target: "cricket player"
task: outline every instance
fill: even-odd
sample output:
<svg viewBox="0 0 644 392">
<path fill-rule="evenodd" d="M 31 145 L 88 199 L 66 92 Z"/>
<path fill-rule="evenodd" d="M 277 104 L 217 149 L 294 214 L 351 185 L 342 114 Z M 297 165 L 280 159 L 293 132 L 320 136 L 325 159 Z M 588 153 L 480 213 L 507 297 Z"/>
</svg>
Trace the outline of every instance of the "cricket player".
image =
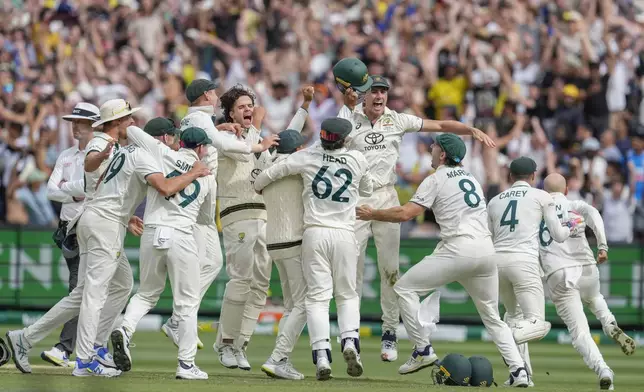
<svg viewBox="0 0 644 392">
<path fill-rule="evenodd" d="M 456 121 L 437 121 L 425 119 L 409 114 L 392 111 L 386 107 L 390 85 L 386 78 L 379 76 L 367 77 L 367 70 L 353 64 L 352 59 L 343 59 L 334 68 L 334 74 L 344 80 L 368 81 L 366 86 L 356 87 L 364 92 L 364 103 L 358 104 L 358 96 L 352 87 L 345 90 L 344 104 L 338 116 L 352 122 L 353 128 L 347 147 L 362 152 L 370 163 L 370 171 L 374 179 L 374 192 L 370 197 L 358 202 L 380 208 L 400 206 L 397 192 L 394 187 L 397 177 L 395 168 L 400 155 L 399 148 L 405 132 L 445 132 L 472 136 L 490 146 L 494 145 L 493 141 L 481 131 Z M 369 236 L 373 234 L 377 252 L 377 262 L 381 280 L 380 291 L 383 324 L 382 328 L 381 361 L 395 361 L 398 357 L 396 331 L 399 324 L 399 311 L 393 287 L 399 275 L 400 223 L 358 221 L 356 223 L 356 235 L 359 246 L 359 258 L 357 280 L 357 290 L 361 297 L 366 251 Z"/>
<path fill-rule="evenodd" d="M 76 233 L 76 225 L 87 204 L 93 199 L 100 178 L 106 170 L 111 159 L 119 149 L 118 141 L 120 129 L 123 129 L 132 122 L 131 115 L 139 109 L 132 109 L 129 103 L 121 99 L 107 100 L 99 110 L 101 120 L 95 128 L 101 125 L 111 123 L 100 132 L 96 132 L 85 149 L 84 168 L 84 181 L 85 199 L 77 215 L 68 222 L 66 235 L 70 236 Z M 80 261 L 77 286 L 69 295 L 60 301 L 35 323 L 25 329 L 6 332 L 15 366 L 23 373 L 31 373 L 31 367 L 28 360 L 28 354 L 32 346 L 43 339 L 60 326 L 79 315 L 84 288 L 88 249 L 78 240 Z M 113 281 L 110 287 L 110 297 L 114 301 L 108 301 L 102 310 L 98 333 L 94 343 L 96 358 L 101 365 L 110 368 L 116 368 L 113 359 L 107 348 L 107 341 L 115 319 L 125 305 L 133 284 L 132 275 L 125 253 L 115 255 L 119 260 L 121 280 Z M 134 216 L 128 223 L 128 230 L 135 235 L 142 233 L 142 222 Z"/>
<path fill-rule="evenodd" d="M 369 206 L 360 206 L 357 210 L 358 219 L 391 222 L 403 222 L 414 218 L 431 208 L 440 227 L 441 241 L 431 255 L 424 258 L 407 271 L 393 286 L 398 296 L 402 319 L 414 347 L 412 355 L 399 369 L 399 374 L 408 374 L 416 372 L 435 363 L 438 359 L 431 344 L 431 331 L 419 322 L 420 296 L 452 282 L 459 282 L 471 297 L 487 330 L 510 368 L 510 387 L 528 387 L 529 377 L 512 336 L 509 326 L 501 320 L 498 311 L 498 277 L 495 259 L 495 251 L 487 223 L 487 210 L 482 188 L 471 174 L 462 169 L 461 163 L 466 153 L 466 146 L 459 137 L 451 134 L 438 135 L 432 147 L 432 166 L 437 170 L 422 182 L 411 201 L 402 206 L 385 209 L 373 209 Z M 438 319 L 438 308 L 429 318 Z"/>
<path fill-rule="evenodd" d="M 77 140 L 79 144 L 63 151 L 59 156 L 47 185 L 48 199 L 62 203 L 59 225 L 53 237 L 57 246 L 61 249 L 69 270 L 69 293 L 77 286 L 80 259 L 76 234 L 66 235 L 68 222 L 80 211 L 85 196 L 84 187 L 84 171 L 83 166 L 86 147 L 93 135 L 91 125 L 95 121 L 94 118 L 100 116 L 98 107 L 89 103 L 81 102 L 74 107 L 71 114 L 62 116 L 62 119 L 71 122 L 73 138 Z M 67 367 L 75 363 L 68 360 L 74 350 L 78 319 L 75 317 L 64 324 L 58 343 L 49 350 L 44 351 L 40 354 L 42 359 L 56 366 Z"/>
<path fill-rule="evenodd" d="M 557 215 L 553 198 L 547 192 L 533 187 L 537 166 L 534 160 L 521 156 L 510 163 L 510 174 L 513 185 L 507 190 L 497 195 L 489 202 L 488 209 L 489 226 L 497 253 L 497 266 L 499 274 L 499 289 L 500 299 L 506 310 L 505 321 L 512 327 L 515 340 L 526 363 L 526 369 L 532 374 L 527 342 L 541 339 L 550 331 L 551 325 L 545 319 L 545 300 L 539 262 L 539 247 L 538 238 L 542 220 L 556 242 L 564 242 L 570 235 L 570 227 L 576 223 L 566 221 L 567 227 L 562 225 Z"/>
<path fill-rule="evenodd" d="M 196 127 L 204 129 L 212 141 L 212 145 L 206 146 L 208 153 L 204 161 L 215 177 L 217 177 L 219 152 L 239 153 L 233 156 L 244 161 L 250 161 L 249 154 L 253 153 L 258 154 L 276 144 L 276 136 L 268 137 L 259 144 L 252 145 L 245 141 L 238 140 L 230 132 L 241 134 L 241 125 L 234 123 L 226 123 L 215 126 L 215 112 L 219 99 L 216 92 L 217 84 L 205 79 L 196 79 L 186 88 L 186 97 L 191 103 L 188 113 L 181 122 L 181 129 Z M 200 299 L 204 296 L 221 269 L 223 261 L 218 230 L 216 224 L 216 216 L 213 216 L 213 220 L 207 224 L 197 224 L 194 232 L 199 250 L 201 265 L 200 292 Z M 178 345 L 178 325 L 173 315 L 162 327 L 163 333 L 171 339 L 175 345 Z M 202 349 L 204 344 L 197 338 L 197 348 Z M 212 190 L 213 194 L 217 194 L 217 188 Z"/>
<path fill-rule="evenodd" d="M 199 162 L 195 162 L 187 173 L 168 177 L 164 175 L 152 155 L 143 149 L 132 145 L 122 148 L 112 159 L 101 180 L 95 196 L 88 204 L 78 224 L 78 232 L 79 242 L 84 242 L 88 251 L 86 285 L 80 310 L 76 366 L 73 374 L 78 376 L 95 374 L 98 364 L 89 350 L 88 342 L 93 341 L 97 332 L 98 314 L 107 301 L 111 300 L 108 295 L 108 287 L 111 280 L 120 280 L 118 253 L 122 253 L 126 224 L 136 208 L 144 198 L 148 184 L 152 186 L 164 197 L 170 197 L 179 192 L 186 192 L 185 188 L 198 178 L 210 174 L 209 170 Z M 120 139 L 127 139 L 127 128 L 132 122 L 124 122 L 118 125 Z M 155 237 L 155 242 L 160 245 L 169 239 Z M 114 375 L 121 374 L 118 369 Z"/>
<path fill-rule="evenodd" d="M 587 319 L 583 309 L 584 305 L 588 306 L 602 324 L 605 333 L 619 344 L 626 355 L 632 355 L 635 350 L 635 342 L 619 328 L 600 291 L 599 271 L 596 265 L 606 262 L 608 258 L 608 249 L 602 217 L 597 210 L 583 201 L 571 201 L 566 198 L 567 189 L 565 178 L 556 172 L 545 178 L 544 189 L 551 194 L 555 201 L 557 211 L 562 217 L 562 221 L 568 219 L 582 219 L 593 231 L 597 239 L 598 249 L 597 262 L 582 229 L 578 235 L 573 235 L 563 243 L 553 242 L 548 227 L 542 227 L 539 240 L 541 264 L 543 268 L 550 297 L 555 305 L 558 314 L 566 324 L 572 338 L 572 344 L 582 357 L 587 366 L 598 375 L 600 388 L 613 390 L 613 371 L 608 367 L 591 335 Z"/>
<path fill-rule="evenodd" d="M 348 119 L 330 118 L 321 123 L 320 142 L 307 149 L 293 153 L 287 158 L 265 170 L 258 176 L 254 184 L 255 190 L 261 191 L 273 182 L 289 176 L 298 175 L 303 179 L 304 229 L 302 244 L 302 266 L 307 287 L 306 306 L 307 321 L 317 380 L 331 379 L 331 354 L 329 316 L 329 302 L 333 296 L 336 302 L 343 357 L 347 365 L 347 374 L 357 378 L 364 372 L 360 357 L 359 327 L 360 323 L 359 297 L 355 288 L 356 283 L 357 251 L 354 229 L 355 211 L 359 196 L 369 197 L 373 186 L 366 159 L 359 151 L 347 150 L 344 146 L 346 138 L 351 132 L 352 126 Z"/>
<path fill-rule="evenodd" d="M 178 364 L 176 372 L 176 379 L 208 379 L 208 374 L 202 371 L 194 364 L 197 348 L 197 314 L 200 302 L 200 286 L 195 284 L 200 278 L 200 264 L 198 250 L 193 231 L 197 221 L 209 222 L 215 214 L 216 204 L 216 195 L 211 192 L 216 189 L 214 176 L 210 175 L 195 180 L 179 193 L 167 197 L 156 192 L 148 195 L 144 220 L 145 225 L 141 243 L 141 279 L 138 294 L 140 303 L 149 300 L 151 306 L 143 309 L 145 313 L 138 312 L 138 321 L 157 301 L 165 286 L 166 276 L 169 276 L 173 295 L 173 313 L 178 325 Z M 162 157 L 162 168 L 166 178 L 171 178 L 186 173 L 196 162 L 207 154 L 206 147 L 211 141 L 203 129 L 192 127 L 181 132 L 181 150 L 175 151 L 159 143 L 165 151 Z M 128 328 L 122 327 L 115 330 L 111 335 L 115 363 L 121 370 L 130 370 L 129 336 L 134 330 L 135 325 Z M 136 127 L 129 127 L 128 139 L 143 139 L 147 135 Z M 132 310 L 140 309 L 135 301 L 131 301 L 124 322 L 125 326 L 132 317 Z M 156 142 L 152 136 L 148 136 L 149 140 L 146 144 Z M 148 132 L 158 130 L 148 126 Z M 142 134 L 134 136 L 137 132 Z"/>
</svg>

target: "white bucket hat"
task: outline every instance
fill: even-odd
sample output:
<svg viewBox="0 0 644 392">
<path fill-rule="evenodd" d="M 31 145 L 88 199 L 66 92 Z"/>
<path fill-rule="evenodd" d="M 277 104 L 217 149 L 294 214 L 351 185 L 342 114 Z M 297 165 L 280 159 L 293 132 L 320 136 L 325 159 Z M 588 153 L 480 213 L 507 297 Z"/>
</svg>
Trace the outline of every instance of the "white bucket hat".
<svg viewBox="0 0 644 392">
<path fill-rule="evenodd" d="M 140 107 L 136 108 L 132 108 L 129 102 L 122 99 L 113 99 L 105 102 L 100 108 L 100 119 L 91 125 L 95 128 L 105 123 L 121 118 L 125 117 L 134 113 L 141 109 Z"/>
<path fill-rule="evenodd" d="M 83 120 L 90 120 L 95 121 L 99 116 L 99 108 L 92 104 L 84 102 L 79 102 L 73 109 L 71 114 L 62 116 L 62 119 L 69 121 L 76 120 L 74 119 Z"/>
</svg>

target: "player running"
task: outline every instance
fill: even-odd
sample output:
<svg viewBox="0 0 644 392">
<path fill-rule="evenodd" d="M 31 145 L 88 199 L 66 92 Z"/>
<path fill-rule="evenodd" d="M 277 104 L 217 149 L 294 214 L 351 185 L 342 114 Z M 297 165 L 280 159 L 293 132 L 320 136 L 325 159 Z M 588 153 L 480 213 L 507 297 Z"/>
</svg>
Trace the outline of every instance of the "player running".
<svg viewBox="0 0 644 392">
<path fill-rule="evenodd" d="M 510 163 L 510 175 L 513 185 L 507 190 L 494 197 L 488 204 L 488 212 L 489 226 L 497 253 L 497 265 L 499 276 L 499 289 L 500 299 L 506 310 L 505 321 L 512 327 L 515 340 L 526 364 L 526 368 L 532 376 L 532 371 L 527 342 L 542 339 L 550 330 L 551 324 L 545 320 L 545 300 L 539 262 L 539 246 L 537 238 L 541 227 L 547 227 L 555 241 L 563 243 L 570 235 L 570 226 L 564 227 L 557 216 L 553 199 L 547 192 L 533 187 L 537 168 L 535 161 L 526 157 L 520 157 Z M 574 225 L 575 221 L 568 224 Z"/>
<path fill-rule="evenodd" d="M 551 194 L 554 199 L 557 211 L 562 217 L 562 221 L 569 219 L 583 220 L 594 232 L 598 245 L 597 262 L 582 229 L 563 243 L 553 242 L 547 227 L 542 227 L 539 236 L 541 264 L 543 268 L 549 293 L 559 315 L 565 323 L 572 338 L 572 344 L 582 357 L 587 366 L 598 375 L 600 388 L 614 390 L 613 372 L 605 362 L 591 335 L 587 319 L 583 309 L 586 304 L 601 323 L 605 333 L 619 344 L 626 355 L 632 355 L 635 350 L 635 342 L 619 328 L 600 290 L 599 272 L 596 265 L 606 262 L 608 258 L 608 250 L 602 217 L 597 210 L 583 201 L 571 201 L 566 198 L 567 189 L 565 178 L 555 173 L 545 178 L 544 189 Z"/>
<path fill-rule="evenodd" d="M 350 83 L 343 86 L 345 103 L 338 116 L 352 121 L 353 129 L 346 147 L 362 152 L 369 162 L 370 172 L 374 179 L 374 192 L 370 197 L 360 200 L 359 204 L 367 204 L 379 209 L 400 206 L 398 195 L 394 187 L 397 177 L 395 168 L 400 155 L 399 149 L 405 132 L 445 132 L 463 135 L 470 135 L 489 146 L 494 146 L 494 142 L 481 131 L 456 121 L 435 121 L 404 113 L 399 113 L 386 107 L 390 85 L 386 78 L 379 76 L 368 77 L 366 66 L 358 59 L 347 58 L 340 61 L 334 68 L 334 76 Z M 399 324 L 399 310 L 393 286 L 399 275 L 400 223 L 363 221 L 357 220 L 356 225 L 356 236 L 359 246 L 359 258 L 357 278 L 357 292 L 362 296 L 363 277 L 367 243 L 369 237 L 372 233 L 377 251 L 377 263 L 381 280 L 380 296 L 383 324 L 382 328 L 381 359 L 385 361 L 395 361 L 398 357 L 396 331 Z M 357 91 L 362 91 L 364 102 L 359 104 Z"/>
<path fill-rule="evenodd" d="M 510 368 L 510 385 L 514 387 L 528 387 L 529 377 L 515 343 L 509 326 L 500 319 L 498 311 L 498 278 L 495 260 L 495 251 L 487 224 L 487 211 L 482 189 L 475 178 L 460 167 L 466 152 L 465 143 L 458 137 L 451 134 L 440 134 L 432 146 L 432 166 L 437 170 L 422 182 L 411 201 L 402 206 L 385 209 L 374 209 L 365 205 L 357 208 L 358 219 L 391 222 L 402 222 L 415 218 L 431 207 L 441 230 L 441 241 L 432 254 L 410 268 L 394 285 L 394 290 L 398 296 L 403 323 L 414 346 L 412 357 L 398 369 L 400 374 L 410 374 L 432 365 L 439 359 L 430 343 L 431 331 L 417 319 L 420 307 L 419 296 L 453 282 L 459 282 L 471 297 L 487 330 Z M 435 313 L 422 317 L 432 320 L 438 320 L 438 308 Z"/>
<path fill-rule="evenodd" d="M 321 123 L 320 142 L 307 149 L 296 152 L 263 172 L 257 178 L 253 187 L 260 192 L 269 184 L 288 176 L 299 175 L 303 178 L 304 230 L 302 245 L 302 264 L 307 287 L 306 302 L 307 321 L 317 380 L 328 380 L 331 376 L 331 355 L 329 317 L 329 302 L 333 296 L 336 302 L 341 341 L 341 349 L 347 365 L 347 374 L 357 378 L 364 372 L 360 357 L 359 331 L 360 321 L 359 298 L 355 288 L 356 281 L 357 251 L 354 231 L 355 221 L 354 212 L 359 196 L 368 197 L 372 191 L 372 180 L 368 170 L 368 163 L 361 153 L 344 148 L 346 137 L 350 134 L 352 127 L 349 121 L 339 118 L 330 118 Z"/>
</svg>

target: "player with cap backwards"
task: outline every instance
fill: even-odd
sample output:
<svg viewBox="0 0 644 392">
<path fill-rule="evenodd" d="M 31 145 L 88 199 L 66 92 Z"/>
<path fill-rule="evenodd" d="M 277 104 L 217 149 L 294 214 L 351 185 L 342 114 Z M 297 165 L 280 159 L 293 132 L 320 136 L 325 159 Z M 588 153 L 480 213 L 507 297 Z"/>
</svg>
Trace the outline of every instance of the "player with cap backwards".
<svg viewBox="0 0 644 392">
<path fill-rule="evenodd" d="M 414 348 L 412 355 L 399 369 L 399 374 L 410 374 L 432 365 L 438 360 L 431 343 L 431 325 L 420 324 L 419 315 L 420 303 L 418 297 L 455 281 L 463 286 L 472 299 L 488 332 L 511 369 L 512 387 L 528 387 L 529 378 L 508 325 L 501 320 L 498 311 L 498 277 L 495 259 L 495 251 L 488 225 L 486 205 L 481 186 L 473 176 L 462 168 L 462 161 L 466 153 L 466 146 L 458 136 L 448 133 L 437 136 L 431 149 L 433 166 L 437 171 L 424 180 L 410 201 L 404 205 L 385 209 L 374 209 L 366 205 L 357 208 L 357 219 L 390 222 L 403 222 L 414 218 L 431 208 L 440 227 L 441 241 L 431 255 L 424 258 L 408 270 L 394 285 L 394 290 L 398 296 L 402 319 Z M 421 316 L 435 324 L 439 316 L 437 309 L 435 314 Z"/>
<path fill-rule="evenodd" d="M 581 200 L 567 200 L 567 187 L 565 178 L 556 172 L 545 177 L 544 190 L 552 195 L 562 222 L 571 219 L 583 220 L 587 226 L 591 228 L 597 240 L 598 253 L 596 261 L 584 232 L 580 230 L 578 235 L 573 235 L 563 243 L 553 242 L 548 229 L 543 226 L 539 234 L 540 258 L 545 277 L 545 283 L 558 314 L 566 324 L 571 335 L 573 347 L 579 352 L 587 366 L 597 374 L 601 389 L 614 390 L 614 373 L 607 365 L 592 336 L 584 310 L 585 304 L 601 323 L 605 334 L 613 339 L 619 344 L 626 355 L 632 355 L 636 349 L 634 340 L 623 332 L 619 327 L 600 290 L 599 272 L 596 264 L 604 264 L 608 259 L 608 249 L 602 217 L 598 210 Z"/>
<path fill-rule="evenodd" d="M 261 144 L 253 145 L 237 139 L 229 132 L 240 133 L 242 127 L 238 124 L 226 123 L 215 126 L 215 112 L 219 99 L 216 92 L 217 84 L 205 79 L 196 79 L 186 88 L 186 97 L 191 104 L 187 115 L 182 120 L 180 126 L 182 130 L 191 127 L 197 127 L 205 130 L 213 143 L 206 147 L 208 153 L 204 160 L 213 175 L 217 177 L 219 153 L 226 151 L 240 153 L 237 157 L 249 161 L 248 155 L 252 153 L 260 153 L 276 143 L 275 137 L 269 137 Z M 195 235 L 199 251 L 201 267 L 200 288 L 200 297 L 203 297 L 221 269 L 223 262 L 218 230 L 216 224 L 216 214 L 211 222 L 196 225 Z M 175 317 L 171 316 L 162 327 L 163 333 L 171 339 L 175 345 L 178 345 L 178 325 Z M 204 344 L 197 338 L 197 348 L 202 349 Z M 214 182 L 215 188 L 210 191 L 217 195 L 216 182 Z M 157 157 L 157 153 L 152 153 Z"/>
<path fill-rule="evenodd" d="M 298 175 L 303 178 L 304 230 L 302 244 L 302 266 L 307 287 L 306 300 L 307 322 L 317 380 L 331 379 L 331 355 L 329 313 L 330 298 L 335 298 L 343 357 L 347 364 L 347 374 L 358 378 L 363 372 L 363 366 L 361 362 L 359 337 L 360 313 L 359 298 L 355 288 L 356 284 L 357 251 L 354 231 L 355 221 L 354 211 L 360 195 L 366 197 L 372 192 L 372 180 L 368 170 L 368 162 L 361 152 L 346 149 L 344 144 L 353 127 L 347 119 L 333 118 L 322 121 L 319 142 L 309 148 L 293 153 L 287 158 L 265 170 L 257 178 L 254 184 L 255 190 L 261 191 L 271 183 L 289 176 Z"/>
<path fill-rule="evenodd" d="M 394 187 L 397 177 L 395 168 L 400 155 L 399 148 L 405 132 L 445 132 L 463 135 L 470 135 L 489 146 L 494 146 L 494 142 L 481 131 L 456 121 L 436 121 L 390 110 L 386 106 L 390 86 L 386 78 L 379 76 L 369 76 L 365 65 L 357 58 L 345 58 L 336 64 L 333 71 L 337 85 L 344 94 L 344 104 L 338 116 L 352 121 L 353 128 L 347 147 L 362 152 L 368 160 L 374 180 L 374 194 L 360 201 L 360 204 L 367 204 L 377 208 L 388 208 L 400 205 L 397 192 Z M 396 328 L 399 324 L 399 311 L 393 286 L 399 275 L 400 223 L 356 221 L 356 233 L 359 249 L 359 259 L 357 279 L 357 292 L 362 295 L 363 276 L 368 238 L 373 234 L 378 256 L 377 261 L 381 280 L 380 295 L 383 325 L 382 330 L 381 357 L 382 361 L 395 361 L 398 355 L 397 348 Z M 363 99 L 364 103 L 358 104 L 359 96 Z"/>
<path fill-rule="evenodd" d="M 298 380 L 304 379 L 304 375 L 294 369 L 289 357 L 294 348 L 306 322 L 305 296 L 306 292 L 306 283 L 303 276 L 301 254 L 304 208 L 302 200 L 303 185 L 301 176 L 290 176 L 275 182 L 266 188 L 262 194 L 266 204 L 267 218 L 266 230 L 267 250 L 279 273 L 285 310 L 279 324 L 275 347 L 271 355 L 261 368 L 263 372 L 271 377 Z M 291 122 L 286 131 L 279 133 L 280 141 L 275 154 L 269 160 L 258 160 L 256 168 L 262 171 L 286 159 L 293 153 L 303 148 L 304 138 L 301 134 L 305 118 L 296 116 Z M 307 111 L 314 94 L 313 87 L 308 86 L 303 89 L 304 102 L 300 110 Z"/>
<path fill-rule="evenodd" d="M 137 294 L 131 299 L 123 321 L 123 326 L 114 331 L 111 338 L 114 351 L 114 361 L 120 370 L 129 371 L 131 367 L 131 359 L 129 351 L 129 339 L 139 321 L 157 302 L 165 286 L 166 276 L 169 276 L 173 295 L 173 314 L 178 325 L 178 340 L 179 352 L 176 379 L 207 379 L 208 375 L 194 364 L 197 347 L 197 313 L 201 299 L 199 286 L 200 268 L 198 248 L 192 231 L 197 222 L 209 222 L 215 214 L 216 204 L 215 177 L 210 175 L 195 180 L 178 194 L 164 195 L 149 187 L 144 220 L 144 229 L 141 241 L 141 260 L 140 283 Z M 145 132 L 136 127 L 128 127 L 128 138 L 143 146 L 155 146 L 154 151 L 160 158 L 162 171 L 166 178 L 172 178 L 188 172 L 196 162 L 207 154 L 206 147 L 211 141 L 203 129 L 192 127 L 181 132 L 181 149 L 176 151 L 157 140 L 152 136 L 169 135 L 171 140 L 179 131 L 169 119 L 156 118 L 146 124 Z M 168 136 L 159 136 L 167 140 Z"/>
<path fill-rule="evenodd" d="M 504 319 L 513 329 L 514 338 L 525 361 L 527 370 L 532 376 L 532 371 L 527 342 L 541 339 L 549 332 L 551 325 L 545 319 L 545 300 L 539 262 L 539 245 L 538 238 L 541 227 L 546 227 L 557 242 L 563 242 L 569 237 L 575 222 L 569 222 L 568 227 L 564 227 L 559 221 L 552 196 L 540 189 L 533 188 L 537 166 L 533 159 L 521 156 L 510 163 L 510 174 L 513 184 L 510 188 L 494 197 L 488 204 L 489 226 L 497 253 L 497 264 L 499 276 L 499 289 L 500 299 L 506 310 Z"/>
<path fill-rule="evenodd" d="M 86 146 L 93 136 L 91 125 L 95 120 L 94 118 L 100 116 L 98 107 L 89 103 L 81 102 L 74 107 L 71 114 L 62 116 L 62 119 L 71 122 L 73 138 L 78 141 L 78 145 L 69 148 L 60 153 L 47 185 L 48 199 L 62 203 L 59 225 L 53 237 L 57 246 L 61 249 L 69 270 L 69 293 L 77 286 L 80 259 L 76 234 L 66 235 L 68 222 L 75 216 L 82 207 L 85 194 L 84 189 L 83 164 Z M 49 350 L 44 351 L 40 354 L 42 359 L 56 366 L 66 367 L 75 364 L 68 360 L 74 350 L 78 319 L 76 317 L 64 324 L 58 343 Z"/>
<path fill-rule="evenodd" d="M 107 168 L 111 158 L 119 149 L 118 141 L 120 133 L 132 122 L 131 116 L 138 108 L 132 109 L 129 103 L 121 99 L 107 100 L 100 108 L 100 120 L 92 123 L 93 129 L 103 125 L 102 131 L 96 132 L 85 148 L 84 167 L 84 182 L 85 198 L 82 206 L 74 218 L 69 221 L 66 235 L 70 236 L 76 233 L 76 225 L 87 204 L 93 199 L 100 178 Z M 43 339 L 61 325 L 79 315 L 84 290 L 88 248 L 78 239 L 80 260 L 77 286 L 69 295 L 60 301 L 35 323 L 22 330 L 8 332 L 7 337 L 16 367 L 23 373 L 31 373 L 31 367 L 28 360 L 28 353 L 32 346 Z M 110 301 L 107 301 L 102 311 L 97 335 L 95 336 L 94 349 L 97 361 L 102 365 L 111 368 L 115 368 L 112 356 L 107 349 L 107 344 L 114 320 L 123 309 L 131 292 L 133 282 L 131 269 L 124 251 L 114 255 L 118 260 L 118 279 L 113 280 L 110 286 Z M 128 224 L 128 228 L 134 235 L 140 235 L 140 219 L 133 217 Z M 77 337 L 82 326 L 78 324 Z"/>
</svg>

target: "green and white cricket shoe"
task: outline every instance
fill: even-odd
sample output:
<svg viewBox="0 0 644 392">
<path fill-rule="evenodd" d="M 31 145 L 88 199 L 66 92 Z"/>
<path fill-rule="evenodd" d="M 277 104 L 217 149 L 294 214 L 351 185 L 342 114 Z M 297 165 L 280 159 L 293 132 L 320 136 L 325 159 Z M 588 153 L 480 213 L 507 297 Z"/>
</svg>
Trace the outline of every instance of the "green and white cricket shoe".
<svg viewBox="0 0 644 392">
<path fill-rule="evenodd" d="M 411 374 L 433 365 L 437 362 L 439 358 L 435 353 L 431 344 L 423 348 L 423 351 L 414 350 L 411 357 L 399 368 L 399 374 L 405 375 L 406 374 Z"/>
<path fill-rule="evenodd" d="M 613 339 L 617 344 L 619 344 L 624 354 L 628 356 L 633 355 L 636 348 L 636 345 L 634 339 L 624 333 L 622 329 L 617 326 L 616 322 L 611 322 L 605 329 L 606 335 Z"/>
<path fill-rule="evenodd" d="M 13 331 L 8 331 L 6 334 L 7 343 L 11 351 L 13 361 L 17 369 L 24 373 L 31 373 L 32 371 L 28 358 L 29 351 L 32 347 L 31 345 L 24 336 L 24 330 L 17 330 Z"/>
<path fill-rule="evenodd" d="M 216 342 L 213 346 L 214 351 L 217 353 L 220 363 L 225 367 L 231 369 L 237 369 L 238 365 L 237 359 L 235 355 L 235 350 L 231 344 L 223 344 L 219 347 Z"/>
<path fill-rule="evenodd" d="M 237 367 L 242 370 L 250 371 L 251 370 L 251 366 L 249 363 L 246 352 L 245 348 L 236 348 L 235 347 L 234 352 L 235 359 L 237 363 Z"/>
<path fill-rule="evenodd" d="M 68 356 L 65 351 L 61 350 L 57 347 L 52 347 L 52 349 L 41 352 L 41 358 L 45 361 L 59 367 L 73 367 L 75 363 L 74 361 L 70 361 Z"/>
<path fill-rule="evenodd" d="M 304 375 L 295 369 L 292 364 L 287 358 L 283 358 L 279 361 L 275 361 L 272 357 L 269 357 L 267 361 L 262 365 L 261 370 L 267 375 L 272 378 L 292 380 L 302 380 L 305 378 Z"/>
</svg>

